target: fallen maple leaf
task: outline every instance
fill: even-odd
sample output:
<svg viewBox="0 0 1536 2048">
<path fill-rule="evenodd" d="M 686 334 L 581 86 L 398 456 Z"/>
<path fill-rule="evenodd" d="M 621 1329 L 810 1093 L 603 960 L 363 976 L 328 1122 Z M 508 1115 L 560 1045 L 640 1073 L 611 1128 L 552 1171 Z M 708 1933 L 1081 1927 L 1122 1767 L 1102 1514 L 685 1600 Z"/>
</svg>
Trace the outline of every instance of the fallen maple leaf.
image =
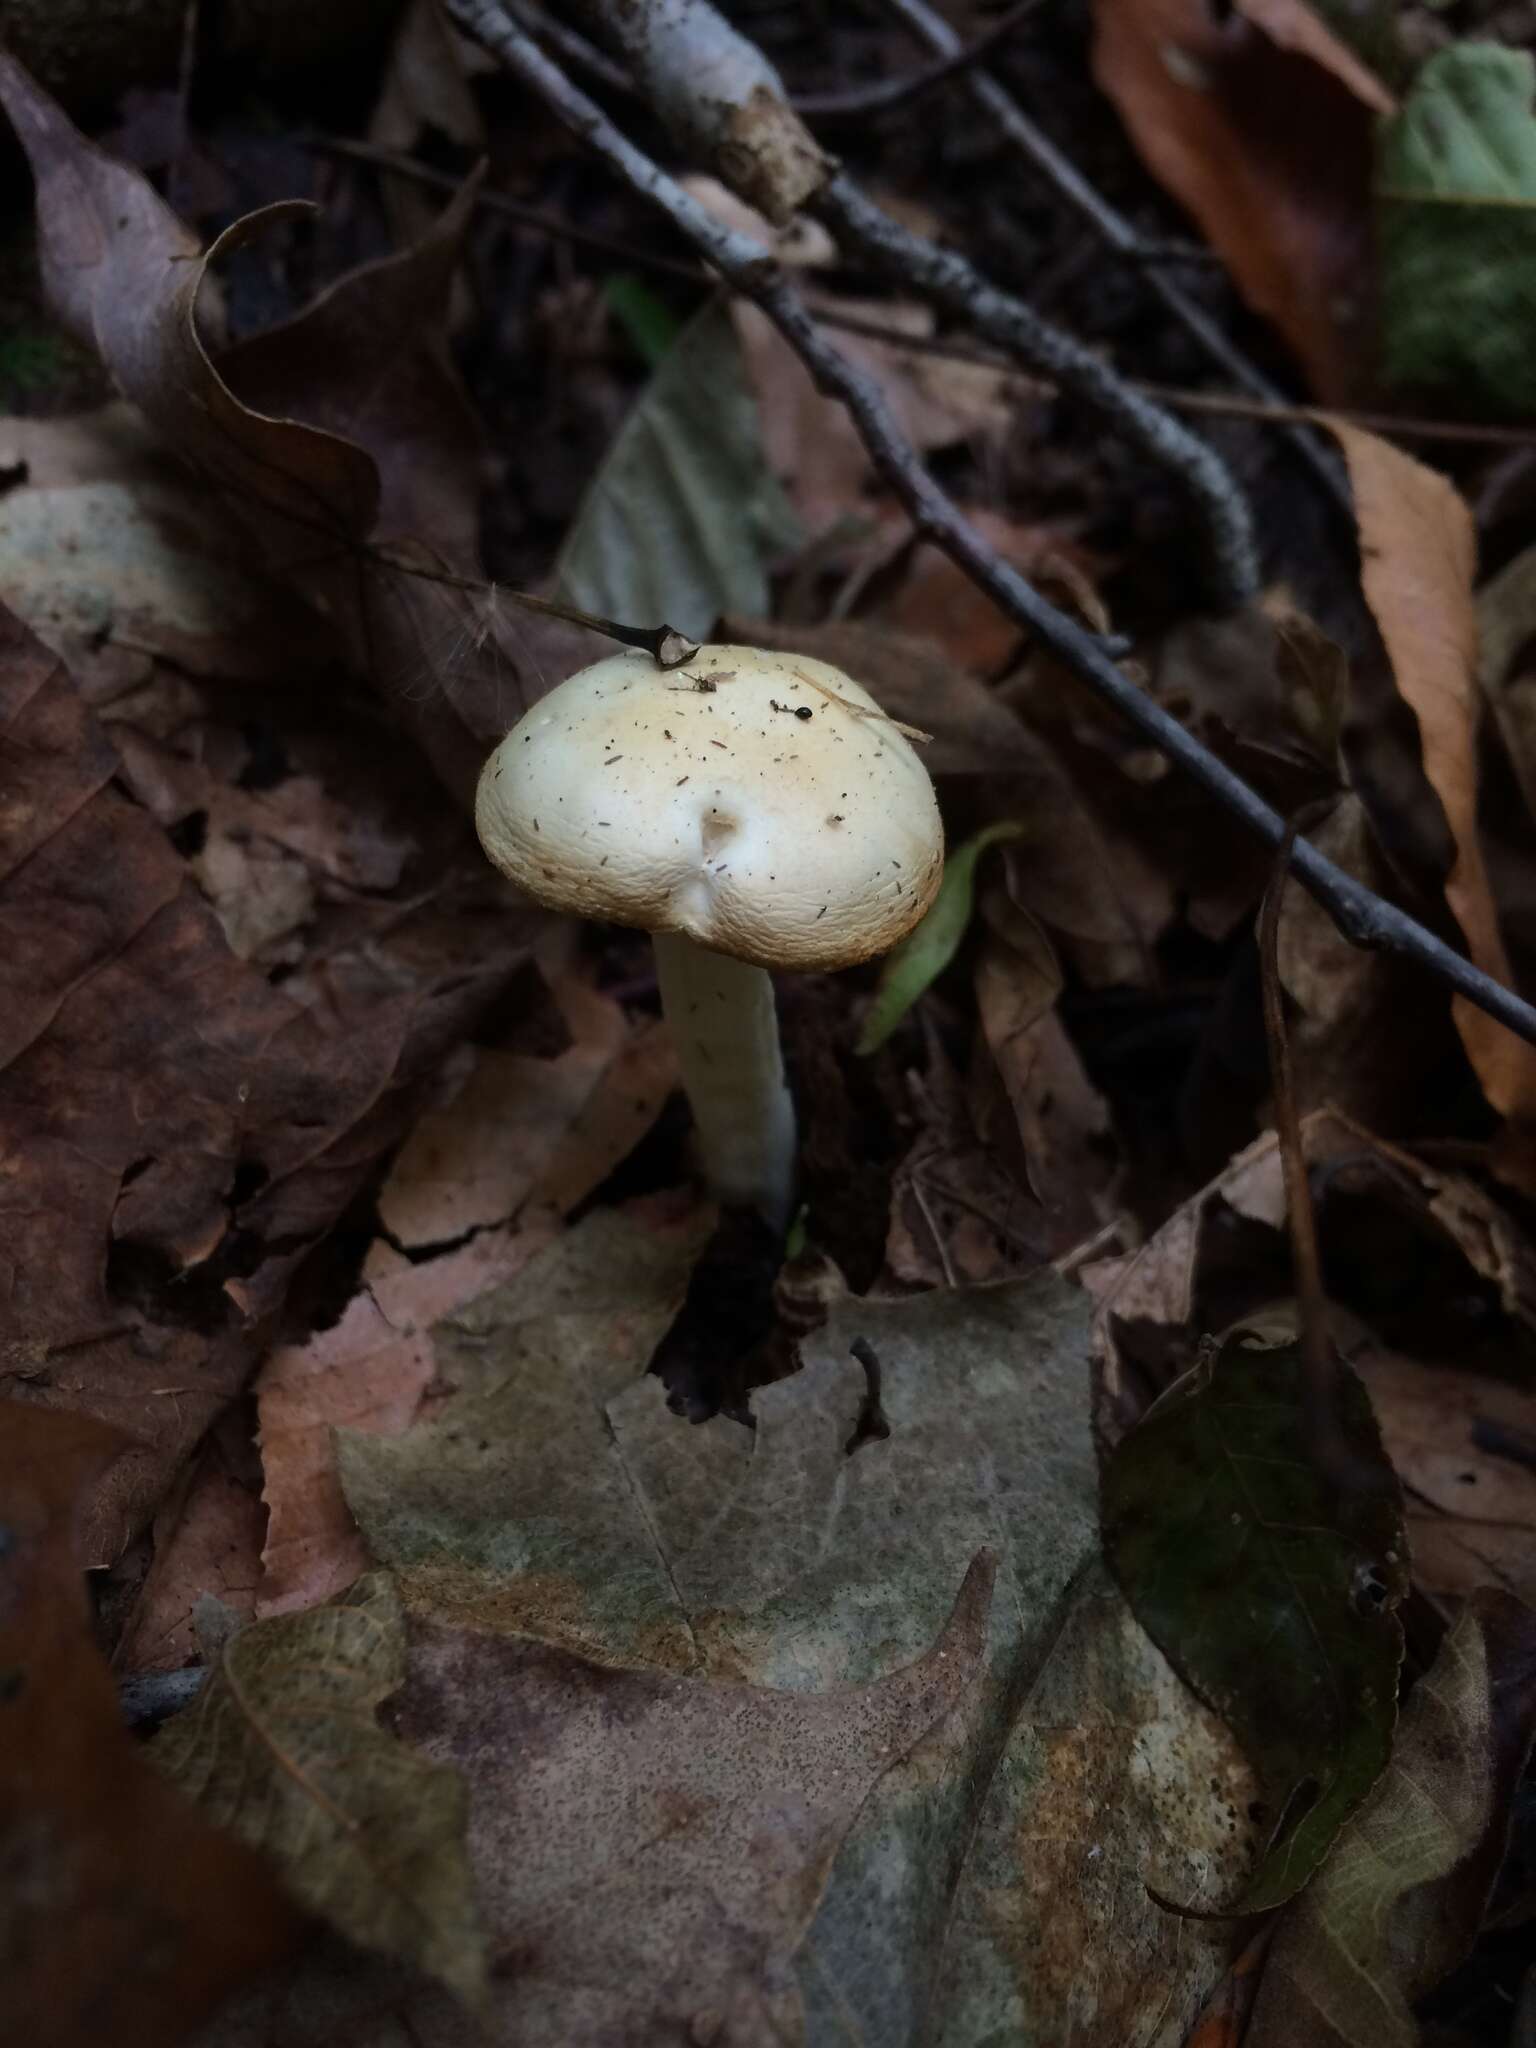
<svg viewBox="0 0 1536 2048">
<path fill-rule="evenodd" d="M 250 1850 L 212 1828 L 156 1772 L 122 1726 L 114 1684 L 92 1642 L 78 1544 L 80 1512 L 104 1468 L 127 1447 L 121 1434 L 88 1417 L 52 1413 L 0 1403 L 0 1523 L 4 1530 L 5 1597 L 0 1609 L 0 1912 L 0 2005 L 10 2037 L 60 2048 L 92 2048 L 107 2030 L 125 2048 L 169 2048 L 197 2026 L 231 1987 L 286 1951 L 298 1929 L 267 1868 Z"/>
<path fill-rule="evenodd" d="M 1025 2013 L 1041 2040 L 1075 2037 L 1114 2048 L 1154 2009 L 1191 2013 L 1222 1967 L 1218 1944 L 1190 1943 L 1146 1896 L 1148 1862 L 1174 1884 L 1236 1883 L 1248 1850 L 1246 1773 L 1228 1736 L 1192 1701 L 1093 1569 L 1092 1485 L 1079 1364 L 1088 1303 L 1048 1271 L 1024 1283 L 883 1302 L 843 1300 L 824 1329 L 803 1340 L 801 1371 L 753 1394 L 754 1430 L 722 1419 L 686 1428 L 642 1367 L 675 1290 L 675 1251 L 613 1216 L 594 1215 L 511 1282 L 436 1332 L 439 1361 L 458 1391 L 403 1437 L 342 1436 L 342 1482 L 375 1553 L 397 1567 L 412 1611 L 453 1628 L 493 1626 L 617 1664 L 644 1663 L 683 1702 L 706 1676 L 773 1684 L 820 1713 L 830 1688 L 879 1681 L 931 1643 L 970 1551 L 990 1538 L 1000 1551 L 1000 1590 L 985 1655 L 989 1678 L 868 1798 L 794 1964 L 813 2039 L 856 2023 L 868 2038 L 902 2038 L 920 2012 L 944 2011 L 956 2042 L 980 2041 Z M 1067 1961 L 1113 1928 L 1130 1961 L 1089 1988 Z M 1050 1965 L 1021 1979 L 1020 1955 L 1042 1953 L 1000 1905 L 1027 1887 Z M 1156 1746 L 1160 1764 L 1129 1793 L 1144 1742 Z M 1040 1868 L 1039 1837 L 1063 1846 Z M 452 1716 L 451 1684 L 430 1711 Z"/>
</svg>

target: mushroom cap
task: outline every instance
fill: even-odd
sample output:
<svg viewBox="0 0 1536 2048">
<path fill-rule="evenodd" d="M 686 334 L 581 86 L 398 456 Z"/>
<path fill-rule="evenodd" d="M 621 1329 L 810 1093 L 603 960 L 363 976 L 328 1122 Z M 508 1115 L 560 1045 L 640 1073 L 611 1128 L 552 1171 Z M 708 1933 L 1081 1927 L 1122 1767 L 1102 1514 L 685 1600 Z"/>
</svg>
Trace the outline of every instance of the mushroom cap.
<svg viewBox="0 0 1536 2048">
<path fill-rule="evenodd" d="M 943 831 L 931 780 L 913 748 L 865 690 L 832 665 L 801 655 L 707 644 L 682 668 L 662 671 L 645 651 L 623 651 L 578 672 L 541 699 L 501 742 L 482 771 L 475 805 L 478 836 L 493 863 L 534 898 L 557 909 L 654 931 L 680 933 L 715 951 L 763 966 L 832 970 L 884 953 L 915 924 L 934 899 L 943 866 Z"/>
</svg>

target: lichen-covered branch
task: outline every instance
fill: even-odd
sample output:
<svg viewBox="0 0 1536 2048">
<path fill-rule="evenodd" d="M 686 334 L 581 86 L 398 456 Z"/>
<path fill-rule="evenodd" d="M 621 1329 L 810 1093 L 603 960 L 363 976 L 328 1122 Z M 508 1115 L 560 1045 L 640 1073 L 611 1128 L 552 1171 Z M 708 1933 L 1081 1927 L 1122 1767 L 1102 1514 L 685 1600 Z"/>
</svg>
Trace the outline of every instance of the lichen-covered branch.
<svg viewBox="0 0 1536 2048">
<path fill-rule="evenodd" d="M 1035 633 L 1102 698 L 1264 841 L 1278 848 L 1286 840 L 1287 821 L 1118 667 L 1098 639 L 1052 605 L 984 540 L 921 463 L 876 384 L 836 349 L 760 244 L 720 223 L 623 135 L 496 0 L 446 0 L 453 19 L 523 81 L 626 183 L 660 209 L 728 283 L 761 306 L 799 355 L 819 389 L 842 402 L 878 469 L 920 530 L 942 548 L 1009 616 Z M 1292 871 L 1353 943 L 1400 954 L 1415 961 L 1526 1040 L 1536 1045 L 1536 1010 L 1416 922 L 1329 861 L 1305 840 L 1296 839 L 1291 854 Z"/>
</svg>

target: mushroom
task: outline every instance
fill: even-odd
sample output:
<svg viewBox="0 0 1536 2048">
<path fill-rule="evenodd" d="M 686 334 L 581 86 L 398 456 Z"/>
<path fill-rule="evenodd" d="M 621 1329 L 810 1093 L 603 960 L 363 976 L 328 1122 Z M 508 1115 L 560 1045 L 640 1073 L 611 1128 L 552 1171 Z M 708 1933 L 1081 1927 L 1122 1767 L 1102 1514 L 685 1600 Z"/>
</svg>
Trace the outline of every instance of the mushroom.
<svg viewBox="0 0 1536 2048">
<path fill-rule="evenodd" d="M 482 771 L 475 805 L 478 836 L 492 863 L 536 900 L 558 909 L 651 932 L 664 1013 L 673 1034 L 708 1184 L 723 1204 L 755 1206 L 776 1230 L 787 1224 L 794 1196 L 795 1119 L 783 1072 L 770 968 L 838 970 L 886 952 L 919 920 L 936 895 L 943 864 L 943 830 L 930 777 L 902 732 L 862 687 L 831 665 L 805 656 L 707 644 L 682 667 L 663 671 L 647 654 L 629 649 L 584 668 L 543 697 L 502 740 Z"/>
</svg>

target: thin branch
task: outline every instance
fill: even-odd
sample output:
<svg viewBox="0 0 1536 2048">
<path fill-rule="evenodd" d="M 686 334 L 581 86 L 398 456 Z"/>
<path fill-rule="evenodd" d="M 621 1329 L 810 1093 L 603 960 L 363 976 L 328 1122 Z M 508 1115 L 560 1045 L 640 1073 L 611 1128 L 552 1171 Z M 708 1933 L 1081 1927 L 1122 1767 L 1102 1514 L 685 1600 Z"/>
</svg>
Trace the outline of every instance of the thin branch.
<svg viewBox="0 0 1536 2048">
<path fill-rule="evenodd" d="M 877 81 L 865 86 L 817 93 L 790 95 L 790 103 L 799 114 L 825 118 L 860 118 L 908 103 L 986 59 L 1043 0 L 1019 0 L 1017 4 L 967 46 L 957 42 L 954 50 L 902 77 Z M 606 88 L 635 98 L 638 90 L 629 72 L 576 30 L 558 20 L 533 0 L 509 0 L 509 11 L 567 63 L 603 84 Z"/>
<path fill-rule="evenodd" d="M 1189 499 L 1204 531 L 1208 593 L 1216 609 L 1238 610 L 1258 593 L 1258 558 L 1248 506 L 1227 465 L 1206 441 L 1131 387 L 1098 352 L 1046 320 L 1027 302 L 995 286 L 958 252 L 941 248 L 884 213 L 819 147 L 790 105 L 776 71 L 710 0 L 582 0 L 597 33 L 625 59 L 650 107 L 695 158 L 702 158 L 734 191 L 782 227 L 804 208 L 831 224 L 843 245 L 957 314 L 1012 356 L 1053 376 L 1068 394 L 1098 411 L 1113 428 L 1168 473 Z"/>
<path fill-rule="evenodd" d="M 1097 352 L 1040 317 L 1026 302 L 993 286 L 961 254 L 935 245 L 886 214 L 843 172 L 836 172 L 811 202 L 811 207 L 843 244 L 956 315 L 1008 353 L 1050 374 L 1064 392 L 1091 405 L 1129 441 L 1183 483 L 1203 524 L 1213 569 L 1214 596 L 1227 608 L 1236 609 L 1256 595 L 1259 585 L 1258 563 L 1248 506 L 1223 460 L 1207 444 L 1130 385 Z"/>
<path fill-rule="evenodd" d="M 904 105 L 986 60 L 1043 1 L 1021 0 L 968 45 L 956 41 L 956 48 L 932 63 L 906 75 L 840 91 L 791 95 L 791 105 L 802 115 L 823 118 L 861 118 Z"/>
<path fill-rule="evenodd" d="M 1276 424 L 1325 424 L 1332 418 L 1387 436 L 1515 448 L 1536 447 L 1536 430 L 1332 408 L 1327 410 L 1285 401 L 1200 391 L 1143 379 L 1126 379 L 1131 387 L 1169 408 Z M 482 185 L 475 194 L 473 206 L 502 215 L 533 230 L 702 288 L 715 288 L 720 279 L 704 266 L 598 232 Z M 901 350 L 993 368 L 1018 388 L 1054 397 L 1060 389 L 1053 378 L 1019 370 L 997 352 L 952 337 L 913 334 L 843 308 L 817 307 L 821 323 Z M 317 152 L 367 164 L 448 194 L 460 192 L 464 179 L 383 147 L 330 134 L 313 133 L 303 138 L 305 146 Z"/>
<path fill-rule="evenodd" d="M 1251 395 L 1271 403 L 1284 403 L 1284 394 L 1244 356 L 1218 324 L 1166 272 L 1148 260 L 1148 243 L 1135 227 L 1110 204 L 1025 113 L 1011 93 L 992 76 L 973 70 L 965 78 L 966 88 L 1008 138 L 1054 186 L 1109 248 L 1137 265 L 1149 289 L 1217 365 Z M 886 5 L 927 48 L 940 55 L 953 54 L 962 45 L 954 30 L 926 0 L 886 0 Z M 1340 462 L 1300 429 L 1287 437 L 1336 502 L 1353 517 L 1353 500 Z"/>
<path fill-rule="evenodd" d="M 761 306 L 793 346 L 819 389 L 842 402 L 872 458 L 920 531 L 935 542 L 1010 616 L 1032 631 L 1102 698 L 1265 842 L 1278 848 L 1286 838 L 1286 820 L 1116 666 L 1093 635 L 1053 607 L 982 539 L 920 462 L 875 383 L 846 359 L 816 326 L 801 301 L 757 242 L 720 224 L 624 136 L 495 0 L 446 0 L 454 20 L 521 80 L 635 191 L 661 209 L 726 280 Z M 1290 853 L 1292 870 L 1352 943 L 1409 957 L 1528 1041 L 1536 1044 L 1536 1010 L 1299 838 Z"/>
</svg>

